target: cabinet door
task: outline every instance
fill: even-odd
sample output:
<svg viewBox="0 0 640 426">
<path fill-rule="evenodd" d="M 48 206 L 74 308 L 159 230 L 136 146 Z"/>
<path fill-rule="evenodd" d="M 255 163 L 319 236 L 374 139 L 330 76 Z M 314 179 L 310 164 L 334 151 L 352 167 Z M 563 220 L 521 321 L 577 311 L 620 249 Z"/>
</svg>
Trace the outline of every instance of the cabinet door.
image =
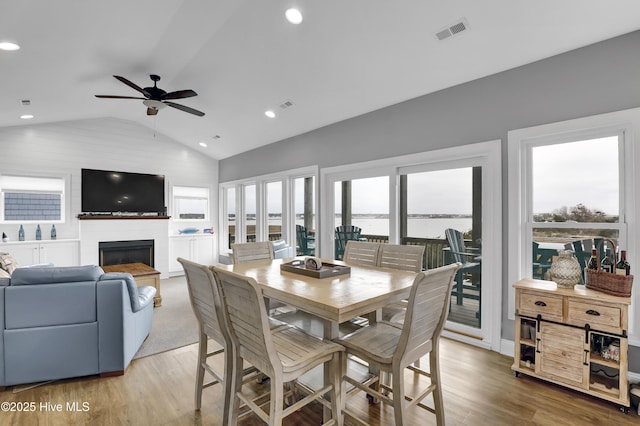
<svg viewBox="0 0 640 426">
<path fill-rule="evenodd" d="M 585 341 L 585 330 L 552 323 L 541 322 L 538 337 L 539 360 L 536 364 L 536 372 L 541 376 L 558 383 L 567 384 L 586 389 L 588 385 L 588 378 L 589 372 L 587 359 L 588 351 L 588 345 Z"/>
<path fill-rule="evenodd" d="M 57 241 L 40 244 L 39 248 L 40 254 L 39 263 L 51 263 L 57 266 L 79 266 L 79 243 L 76 241 Z"/>
<path fill-rule="evenodd" d="M 194 261 L 201 264 L 208 265 L 213 264 L 213 238 L 208 236 L 206 237 L 198 237 L 193 239 L 193 253 Z"/>
<path fill-rule="evenodd" d="M 179 257 L 189 260 L 193 260 L 191 254 L 191 238 L 176 237 L 170 239 L 169 268 L 169 273 L 182 273 L 183 271 L 182 265 L 176 260 Z"/>
<path fill-rule="evenodd" d="M 24 244 L 12 244 L 2 251 L 7 251 L 17 262 L 19 266 L 28 266 L 40 263 L 39 244 L 35 243 L 28 243 Z"/>
</svg>

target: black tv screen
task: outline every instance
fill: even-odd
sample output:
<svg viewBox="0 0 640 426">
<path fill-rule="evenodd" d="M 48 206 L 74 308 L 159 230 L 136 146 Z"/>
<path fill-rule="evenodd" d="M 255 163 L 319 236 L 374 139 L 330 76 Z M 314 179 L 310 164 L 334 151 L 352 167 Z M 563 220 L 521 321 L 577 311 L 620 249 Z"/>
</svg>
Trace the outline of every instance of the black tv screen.
<svg viewBox="0 0 640 426">
<path fill-rule="evenodd" d="M 81 194 L 82 213 L 163 213 L 165 208 L 164 189 L 164 175 L 158 175 L 86 169 L 82 169 Z"/>
</svg>

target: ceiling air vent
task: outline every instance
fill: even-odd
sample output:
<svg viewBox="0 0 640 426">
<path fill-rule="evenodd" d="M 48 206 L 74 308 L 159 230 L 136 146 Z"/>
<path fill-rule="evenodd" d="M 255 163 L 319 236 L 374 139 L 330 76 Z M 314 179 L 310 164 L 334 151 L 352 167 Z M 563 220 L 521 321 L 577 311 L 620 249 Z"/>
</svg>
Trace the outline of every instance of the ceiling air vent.
<svg viewBox="0 0 640 426">
<path fill-rule="evenodd" d="M 278 106 L 283 110 L 288 108 L 294 105 L 293 104 L 291 101 L 286 101 L 282 103 Z"/>
<path fill-rule="evenodd" d="M 468 29 L 468 24 L 466 19 L 462 18 L 457 22 L 441 30 L 436 33 L 436 38 L 439 40 L 443 40 L 458 34 Z"/>
</svg>

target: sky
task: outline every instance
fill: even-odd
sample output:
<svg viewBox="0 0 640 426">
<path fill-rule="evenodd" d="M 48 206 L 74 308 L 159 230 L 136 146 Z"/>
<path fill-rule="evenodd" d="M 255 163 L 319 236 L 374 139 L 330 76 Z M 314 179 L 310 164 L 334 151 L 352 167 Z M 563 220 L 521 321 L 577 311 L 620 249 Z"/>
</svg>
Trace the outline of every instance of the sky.
<svg viewBox="0 0 640 426">
<path fill-rule="evenodd" d="M 618 150 L 617 145 L 618 137 L 610 137 L 576 142 L 535 147 L 532 149 L 533 179 L 534 185 L 532 189 L 533 197 L 533 214 L 550 212 L 563 206 L 572 207 L 580 203 L 593 210 L 597 209 L 614 216 L 619 214 L 619 206 Z"/>
</svg>

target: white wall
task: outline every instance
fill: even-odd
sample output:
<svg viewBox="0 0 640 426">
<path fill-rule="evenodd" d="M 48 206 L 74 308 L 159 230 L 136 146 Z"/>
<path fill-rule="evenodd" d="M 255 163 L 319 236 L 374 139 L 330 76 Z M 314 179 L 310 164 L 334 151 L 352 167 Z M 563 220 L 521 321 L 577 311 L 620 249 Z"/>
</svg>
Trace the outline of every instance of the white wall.
<svg viewBox="0 0 640 426">
<path fill-rule="evenodd" d="M 81 211 L 81 168 L 89 168 L 165 175 L 167 185 L 165 197 L 170 216 L 172 212 L 169 197 L 169 184 L 208 186 L 211 192 L 211 219 L 209 223 L 169 222 L 169 232 L 173 233 L 182 228 L 190 226 L 201 228 L 214 226 L 217 222 L 218 161 L 210 158 L 144 126 L 126 120 L 108 118 L 0 128 L 0 173 L 61 174 L 69 177 L 71 184 L 67 205 L 66 220 L 64 224 L 56 224 L 58 239 L 76 239 L 80 237 L 78 215 Z M 5 232 L 12 241 L 17 241 L 19 224 L 11 225 L 0 223 L 0 232 Z M 26 239 L 34 239 L 36 224 L 25 225 Z M 43 239 L 48 239 L 50 225 L 43 225 Z"/>
</svg>

